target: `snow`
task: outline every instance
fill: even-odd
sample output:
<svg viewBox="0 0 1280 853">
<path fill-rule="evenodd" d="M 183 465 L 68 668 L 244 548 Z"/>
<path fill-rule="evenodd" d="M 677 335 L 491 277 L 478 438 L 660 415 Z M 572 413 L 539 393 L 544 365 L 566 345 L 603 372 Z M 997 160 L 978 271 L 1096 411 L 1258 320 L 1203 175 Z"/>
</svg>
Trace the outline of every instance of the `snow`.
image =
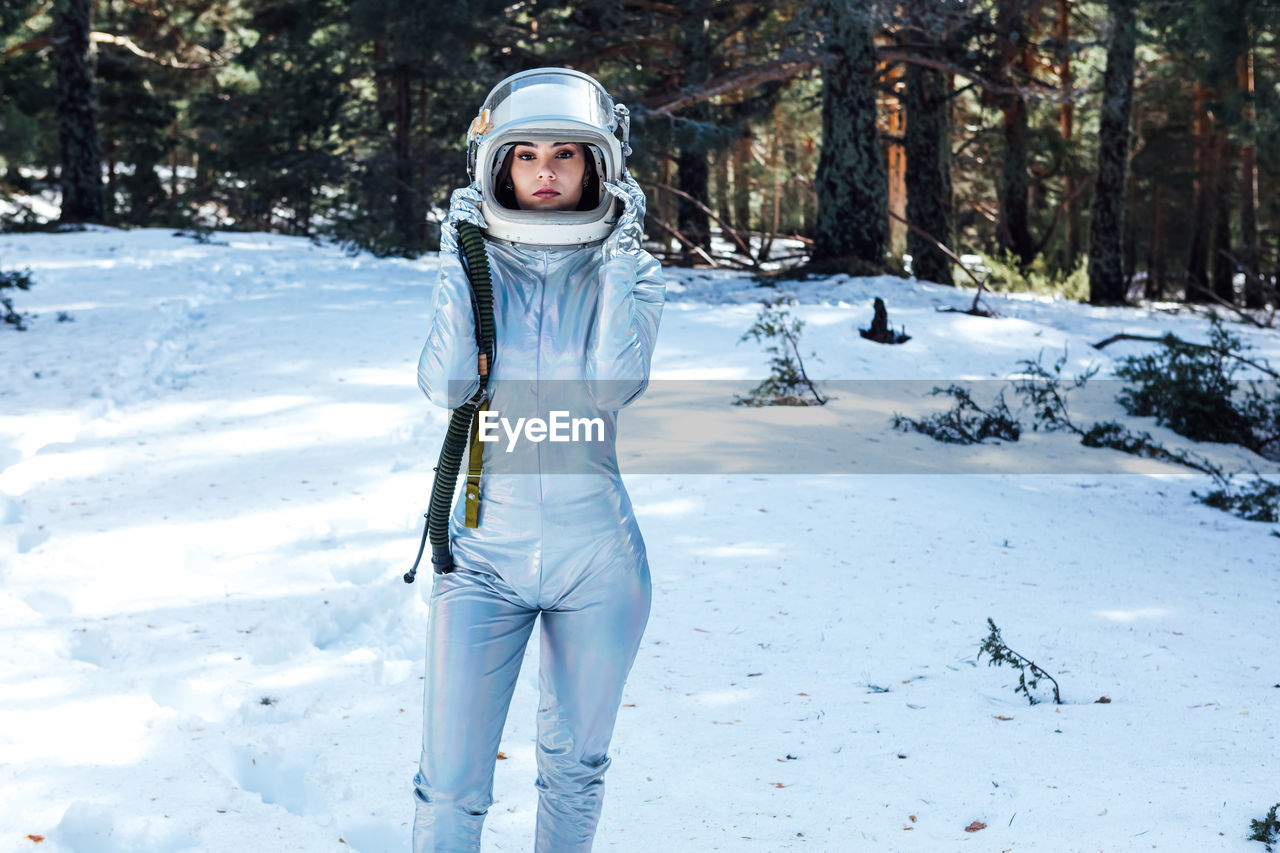
<svg viewBox="0 0 1280 853">
<path fill-rule="evenodd" d="M 1184 469 L 1079 446 L 1068 434 L 1027 434 L 1015 445 L 960 448 L 890 428 L 892 410 L 940 411 L 947 399 L 919 397 L 934 384 L 978 379 L 982 403 L 1041 350 L 1047 366 L 1066 349 L 1069 375 L 1099 364 L 1098 384 L 1141 342 L 1089 347 L 1117 331 L 1207 340 L 1206 318 L 1154 308 L 1101 308 L 1024 295 L 987 296 L 1000 320 L 935 310 L 969 305 L 973 291 L 911 280 L 836 277 L 762 287 L 738 272 L 672 269 L 650 393 L 620 417 L 624 473 L 647 542 L 654 587 L 652 615 L 620 709 L 596 850 L 1260 851 L 1248 828 L 1275 800 L 1280 577 L 1272 528 L 1201 506 L 1189 493 L 1211 484 Z M 438 259 L 388 260 L 273 234 L 215 233 L 207 244 L 160 229 L 0 236 L 0 268 L 30 268 L 35 285 L 15 301 L 36 316 L 24 334 L 0 329 L 0 850 L 69 851 L 407 850 L 413 811 L 411 780 L 419 754 L 428 570 L 412 588 L 400 581 L 414 554 L 446 413 L 425 401 L 414 382 Z M 743 409 L 727 402 L 766 374 L 767 354 L 742 336 L 764 297 L 795 294 L 809 369 L 835 391 L 826 409 Z M 484 849 L 529 850 L 533 836 L 538 643 L 530 644 L 507 722 Z M 976 657 L 991 616 L 1009 644 L 1058 678 L 1065 704 L 1027 704 L 1013 670 Z M 1113 383 L 1081 407 L 1228 464 L 1274 474 L 1277 466 L 1239 449 L 1194 444 L 1116 407 Z M 663 407 L 693 388 L 709 417 L 743 447 L 685 441 L 691 422 Z M 883 347 L 859 338 L 878 295 L 912 340 Z M 1234 326 L 1263 356 L 1280 363 L 1276 333 Z"/>
</svg>

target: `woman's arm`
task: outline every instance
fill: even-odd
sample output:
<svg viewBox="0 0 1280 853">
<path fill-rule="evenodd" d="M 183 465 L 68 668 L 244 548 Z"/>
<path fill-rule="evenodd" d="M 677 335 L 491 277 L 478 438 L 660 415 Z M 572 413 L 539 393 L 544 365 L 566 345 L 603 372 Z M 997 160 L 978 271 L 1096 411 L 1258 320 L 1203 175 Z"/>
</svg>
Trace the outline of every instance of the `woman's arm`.
<svg viewBox="0 0 1280 853">
<path fill-rule="evenodd" d="M 438 279 L 430 328 L 418 364 L 418 385 L 432 402 L 448 409 L 456 408 L 472 396 L 479 387 L 478 364 L 478 348 L 475 338 L 474 312 L 468 281 L 457 251 L 444 251 L 442 246 Z"/>
<path fill-rule="evenodd" d="M 647 387 L 652 353 L 664 304 L 666 284 L 659 262 L 648 252 L 642 249 L 615 255 L 603 265 L 596 316 L 585 353 L 585 375 L 588 390 L 599 409 L 617 411 L 640 396 Z"/>
</svg>

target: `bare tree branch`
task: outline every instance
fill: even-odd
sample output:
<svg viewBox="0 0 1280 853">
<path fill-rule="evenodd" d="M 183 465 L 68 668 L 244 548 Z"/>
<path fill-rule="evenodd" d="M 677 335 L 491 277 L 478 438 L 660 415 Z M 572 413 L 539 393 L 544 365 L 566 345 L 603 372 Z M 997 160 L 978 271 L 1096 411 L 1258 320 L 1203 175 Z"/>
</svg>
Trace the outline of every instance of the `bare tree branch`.
<svg viewBox="0 0 1280 853">
<path fill-rule="evenodd" d="M 663 93 L 655 97 L 639 101 L 639 105 L 652 112 L 673 117 L 673 113 L 692 105 L 726 94 L 743 91 L 768 82 L 791 80 L 821 64 L 821 58 L 781 59 L 740 69 L 717 76 L 695 91 L 683 93 L 673 96 L 669 93 Z"/>
<path fill-rule="evenodd" d="M 145 50 L 128 38 L 124 36 L 95 31 L 90 33 L 90 40 L 95 43 L 113 44 L 123 48 L 140 57 L 165 67 L 187 70 L 201 70 L 215 67 L 219 64 L 212 61 L 203 63 L 189 63 L 174 59 L 167 60 Z"/>
<path fill-rule="evenodd" d="M 1065 101 L 1075 102 L 1079 96 L 1087 94 L 1089 90 L 1084 88 L 1074 88 L 1068 91 L 1049 83 L 1030 78 L 1032 85 L 1009 85 L 992 81 L 961 65 L 892 48 L 878 50 L 878 57 L 885 62 L 900 61 L 951 73 L 964 77 L 983 89 L 994 94 L 1019 95 L 1025 99 L 1034 98 L 1057 103 Z"/>
<path fill-rule="evenodd" d="M 1166 337 L 1160 337 L 1122 333 L 1118 333 L 1092 345 L 1098 350 L 1114 342 L 1126 340 L 1158 343 L 1167 345 Z M 1266 366 L 1232 352 L 1226 352 L 1225 354 L 1266 374 L 1280 380 L 1280 373 Z M 1215 352 L 1222 352 L 1219 348 L 1209 345 L 1190 342 L 1179 339 L 1173 338 L 1180 344 L 1194 349 L 1207 350 Z"/>
<path fill-rule="evenodd" d="M 889 211 L 889 215 L 906 225 L 910 229 L 931 242 L 963 270 L 977 285 L 980 293 L 984 287 L 984 281 L 979 279 L 952 250 L 924 230 L 892 211 Z"/>
<path fill-rule="evenodd" d="M 739 236 L 737 231 L 727 224 L 705 205 L 691 195 L 668 184 L 655 181 L 637 181 L 643 185 L 654 186 L 671 192 L 693 203 L 710 218 L 720 225 L 723 233 L 730 237 L 746 257 L 754 259 L 750 249 Z"/>
<path fill-rule="evenodd" d="M 47 35 L 40 35 L 14 45 L 7 49 L 0 57 L 0 62 L 8 60 L 14 56 L 24 53 L 33 51 L 37 51 L 46 47 L 51 43 L 51 38 Z"/>
<path fill-rule="evenodd" d="M 713 267 L 719 267 L 715 260 L 705 251 L 699 246 L 687 238 L 674 227 L 655 215 L 650 214 L 647 218 L 671 234 L 684 245 L 704 258 Z"/>
</svg>

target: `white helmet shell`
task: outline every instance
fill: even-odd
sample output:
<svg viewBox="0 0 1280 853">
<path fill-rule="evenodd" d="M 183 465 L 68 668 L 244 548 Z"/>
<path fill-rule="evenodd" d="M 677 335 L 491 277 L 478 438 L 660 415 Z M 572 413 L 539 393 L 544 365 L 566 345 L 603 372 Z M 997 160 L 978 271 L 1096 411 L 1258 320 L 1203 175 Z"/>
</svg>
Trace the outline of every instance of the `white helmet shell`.
<svg viewBox="0 0 1280 853">
<path fill-rule="evenodd" d="M 619 182 L 629 153 L 629 112 L 624 105 L 617 104 L 598 82 L 586 74 L 566 68 L 535 68 L 507 77 L 492 88 L 468 132 L 468 176 L 478 182 L 483 197 L 481 208 L 488 236 L 518 243 L 542 245 L 586 245 L 606 238 L 619 215 L 615 197 L 603 189 L 603 182 Z M 495 195 L 495 183 L 507 151 L 516 141 L 579 142 L 590 146 L 601 187 L 599 203 L 592 210 L 519 210 L 502 205 Z"/>
</svg>

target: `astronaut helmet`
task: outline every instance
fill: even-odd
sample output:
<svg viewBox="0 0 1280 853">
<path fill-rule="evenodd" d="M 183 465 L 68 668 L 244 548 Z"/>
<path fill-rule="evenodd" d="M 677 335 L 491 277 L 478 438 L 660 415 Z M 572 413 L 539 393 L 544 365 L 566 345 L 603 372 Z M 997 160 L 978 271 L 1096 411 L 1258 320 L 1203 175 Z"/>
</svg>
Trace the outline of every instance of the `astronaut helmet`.
<svg viewBox="0 0 1280 853">
<path fill-rule="evenodd" d="M 468 176 L 478 182 L 482 198 L 481 207 L 488 236 L 516 243 L 578 247 L 602 240 L 610 233 L 622 209 L 619 201 L 602 187 L 605 182 L 619 182 L 629 154 L 629 110 L 617 103 L 592 76 L 567 68 L 547 67 L 523 71 L 505 78 L 490 91 L 468 131 Z M 517 143 L 534 141 L 582 143 L 586 164 L 586 186 L 576 210 L 520 210 L 513 191 L 499 178 Z"/>
</svg>

